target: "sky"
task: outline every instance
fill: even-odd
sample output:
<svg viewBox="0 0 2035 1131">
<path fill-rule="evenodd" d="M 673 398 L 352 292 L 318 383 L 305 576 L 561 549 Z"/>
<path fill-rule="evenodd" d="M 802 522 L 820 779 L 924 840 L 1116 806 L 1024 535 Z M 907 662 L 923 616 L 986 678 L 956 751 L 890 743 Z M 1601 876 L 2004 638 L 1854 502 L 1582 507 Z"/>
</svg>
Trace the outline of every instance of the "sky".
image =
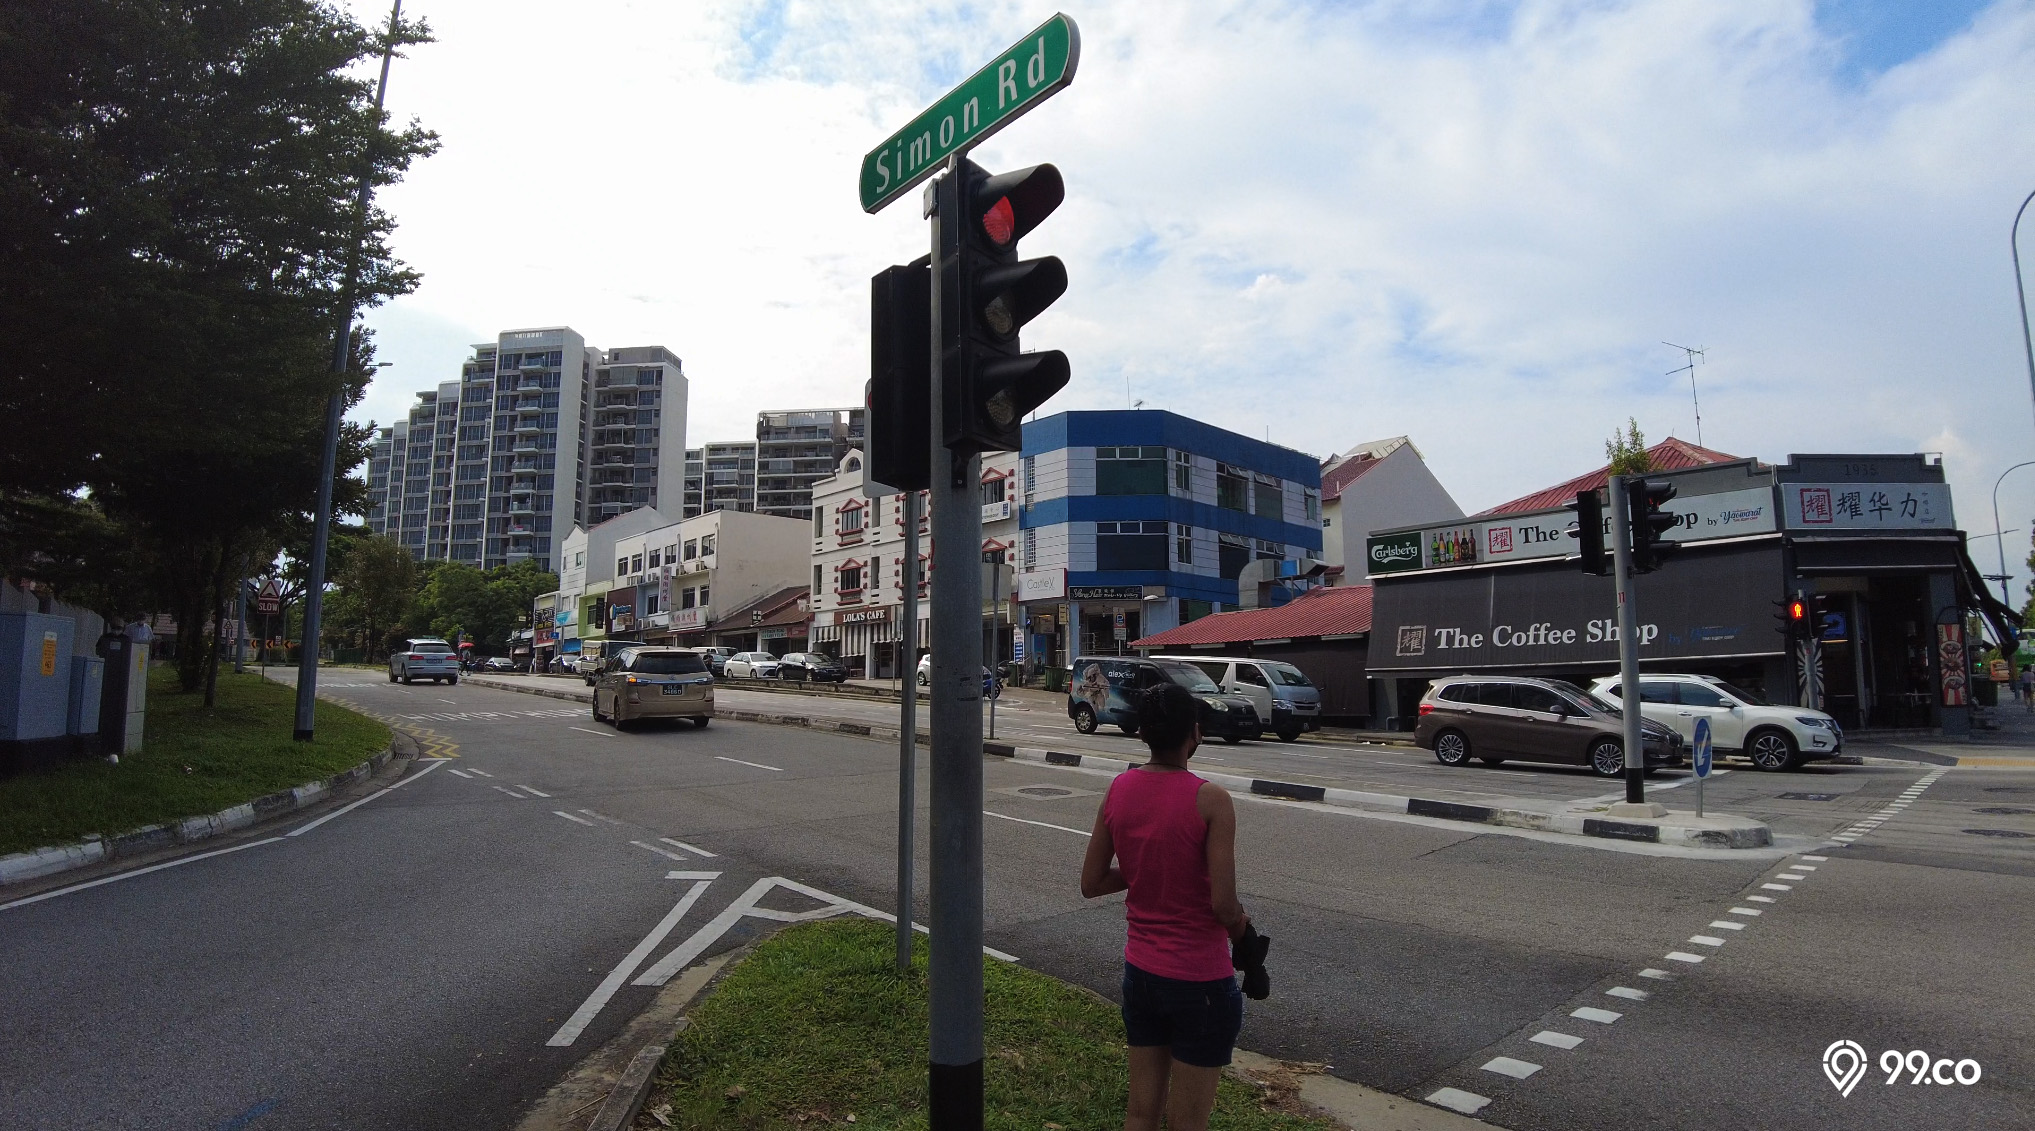
<svg viewBox="0 0 2035 1131">
<path fill-rule="evenodd" d="M 1650 440 L 1699 437 L 1684 346 L 1703 348 L 1695 373 L 1704 445 L 1777 463 L 1798 452 L 1940 452 L 1982 570 L 1995 571 L 1991 494 L 1998 475 L 2035 452 L 2035 405 L 2016 306 L 2008 230 L 2035 174 L 2035 0 L 1418 0 L 1068 4 L 1083 41 L 1074 83 L 971 154 L 991 171 L 1053 161 L 1068 199 L 1022 246 L 1067 262 L 1069 292 L 1025 330 L 1027 347 L 1065 350 L 1075 378 L 1047 409 L 1164 408 L 1318 455 L 1407 434 L 1462 506 L 1474 512 L 1603 465 L 1603 440 L 1632 416 Z M 926 251 L 915 192 L 872 217 L 859 211 L 854 184 L 861 155 L 1056 9 L 1043 4 L 649 0 L 409 0 L 438 36 L 394 65 L 388 105 L 440 133 L 444 147 L 376 201 L 398 220 L 394 249 L 424 276 L 419 291 L 367 314 L 388 367 L 355 417 L 387 424 L 501 330 L 566 323 L 602 348 L 662 343 L 683 358 L 690 381 L 689 444 L 752 435 L 756 411 L 859 403 L 867 369 L 868 276 Z M 2008 475 L 1998 494 L 2018 604 L 2035 516 L 2035 466 Z M 344 1 L 361 20 L 386 20 L 384 4 Z"/>
</svg>

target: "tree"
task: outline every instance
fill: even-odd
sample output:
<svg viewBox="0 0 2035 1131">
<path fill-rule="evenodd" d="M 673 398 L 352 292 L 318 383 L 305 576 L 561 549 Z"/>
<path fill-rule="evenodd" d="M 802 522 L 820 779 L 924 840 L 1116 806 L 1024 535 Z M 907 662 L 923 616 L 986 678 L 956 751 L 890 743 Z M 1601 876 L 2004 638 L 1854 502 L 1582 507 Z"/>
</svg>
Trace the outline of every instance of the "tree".
<svg viewBox="0 0 2035 1131">
<path fill-rule="evenodd" d="M 1635 419 L 1629 416 L 1626 428 L 1623 432 L 1615 430 L 1611 437 L 1605 441 L 1605 452 L 1609 465 L 1609 473 L 1615 475 L 1642 475 L 1654 470 L 1643 434 Z"/>
<path fill-rule="evenodd" d="M 417 566 L 410 553 L 392 538 L 371 535 L 358 539 L 349 550 L 336 580 L 340 590 L 332 596 L 345 598 L 345 609 L 334 608 L 332 623 L 357 628 L 361 635 L 368 662 L 372 662 L 389 626 L 400 621 L 416 598 Z"/>
</svg>

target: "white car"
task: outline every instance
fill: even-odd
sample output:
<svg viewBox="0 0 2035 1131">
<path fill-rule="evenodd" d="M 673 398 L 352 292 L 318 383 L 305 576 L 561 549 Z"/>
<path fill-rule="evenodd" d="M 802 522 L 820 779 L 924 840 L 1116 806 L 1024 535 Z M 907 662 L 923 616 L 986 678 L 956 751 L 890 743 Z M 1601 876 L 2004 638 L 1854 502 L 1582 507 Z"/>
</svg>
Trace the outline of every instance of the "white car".
<svg viewBox="0 0 2035 1131">
<path fill-rule="evenodd" d="M 1643 673 L 1640 678 L 1641 717 L 1674 728 L 1687 743 L 1693 744 L 1696 719 L 1707 719 L 1715 755 L 1737 754 L 1748 758 L 1758 770 L 1777 771 L 1795 768 L 1806 762 L 1833 758 L 1842 750 L 1843 734 L 1834 717 L 1815 709 L 1771 704 L 1716 677 L 1696 674 Z M 1622 694 L 1618 677 L 1597 678 L 1590 690 L 1615 703 Z"/>
<path fill-rule="evenodd" d="M 457 684 L 460 672 L 459 659 L 451 644 L 440 638 L 412 638 L 405 641 L 405 647 L 391 654 L 388 661 L 388 678 L 391 683 L 409 684 L 420 678 Z"/>
<path fill-rule="evenodd" d="M 780 659 L 767 652 L 756 651 L 736 653 L 724 662 L 724 676 L 729 679 L 748 678 L 768 679 L 777 677 Z"/>
</svg>

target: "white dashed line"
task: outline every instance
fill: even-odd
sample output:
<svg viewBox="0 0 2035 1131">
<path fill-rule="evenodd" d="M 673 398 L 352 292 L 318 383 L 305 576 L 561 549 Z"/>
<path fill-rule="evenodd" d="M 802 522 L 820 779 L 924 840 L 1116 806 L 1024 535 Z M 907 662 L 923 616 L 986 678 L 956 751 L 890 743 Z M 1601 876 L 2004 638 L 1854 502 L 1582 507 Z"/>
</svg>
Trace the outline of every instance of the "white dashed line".
<svg viewBox="0 0 2035 1131">
<path fill-rule="evenodd" d="M 1729 909 L 1729 913 L 1751 917 L 1758 917 L 1764 913 L 1759 909 L 1744 907 L 1734 907 Z"/>
<path fill-rule="evenodd" d="M 1791 874 L 1782 874 L 1776 877 L 1781 880 L 1793 882 L 1799 882 L 1807 879 L 1807 875 Z"/>
<path fill-rule="evenodd" d="M 1491 1102 L 1488 1098 L 1453 1087 L 1444 1087 L 1426 1097 L 1426 1102 L 1468 1115 L 1473 1115 Z"/>
<path fill-rule="evenodd" d="M 551 795 L 524 784 L 518 783 L 517 788 L 521 789 L 537 797 L 549 799 Z"/>
<path fill-rule="evenodd" d="M 594 827 L 594 823 L 576 815 L 563 811 L 552 811 L 557 815 L 571 821 L 590 827 Z"/>
<path fill-rule="evenodd" d="M 1571 1050 L 1583 1043 L 1583 1039 L 1568 1034 L 1544 1030 L 1529 1038 L 1530 1041 L 1566 1050 Z"/>
<path fill-rule="evenodd" d="M 689 863 L 690 858 L 681 854 L 640 841 L 630 841 L 631 845 L 645 849 L 669 859 Z M 592 822 L 582 822 L 590 824 Z"/>
<path fill-rule="evenodd" d="M 470 773 L 478 775 L 482 777 L 493 777 L 493 775 L 485 771 L 469 767 L 468 769 Z"/>
<path fill-rule="evenodd" d="M 1593 1007 L 1583 1007 L 1571 1012 L 1570 1017 L 1602 1024 L 1609 1024 L 1613 1023 L 1622 1017 L 1621 1013 Z"/>
<path fill-rule="evenodd" d="M 492 787 L 516 799 L 528 799 L 521 794 L 510 788 L 498 785 Z"/>
<path fill-rule="evenodd" d="M 606 732 L 587 729 L 575 726 L 570 726 L 565 729 L 606 738 L 615 736 Z"/>
<path fill-rule="evenodd" d="M 1763 883 L 1761 886 L 1763 890 L 1778 891 L 1786 892 L 1792 890 L 1791 886 L 1774 883 Z"/>
<path fill-rule="evenodd" d="M 1798 864 L 1793 866 L 1790 870 L 1800 872 L 1811 872 L 1817 870 L 1814 865 L 1806 865 Z"/>
<path fill-rule="evenodd" d="M 1695 944 L 1716 947 L 1721 947 L 1725 940 L 1715 936 L 1697 935 L 1690 937 L 1688 941 Z"/>
<path fill-rule="evenodd" d="M 1089 831 L 1045 822 L 1020 818 L 984 809 L 983 814 L 1017 823 L 1021 823 L 1063 831 L 1086 837 L 1092 836 Z"/>
<path fill-rule="evenodd" d="M 456 768 L 449 768 L 448 772 L 463 779 L 472 780 L 471 775 Z"/>
<path fill-rule="evenodd" d="M 1749 895 L 1745 897 L 1749 902 L 1772 903 L 1778 902 L 1773 897 L 1756 895 Z"/>
<path fill-rule="evenodd" d="M 688 843 L 679 841 L 668 837 L 659 837 L 660 842 L 672 845 L 705 858 L 716 858 L 717 854 L 692 845 Z"/>
<path fill-rule="evenodd" d="M 714 756 L 719 760 L 775 772 L 785 772 L 780 768 L 723 756 Z"/>
<path fill-rule="evenodd" d="M 1676 951 L 1668 953 L 1665 957 L 1667 960 L 1693 964 L 1704 962 L 1703 956 L 1692 954 L 1685 952 Z"/>
<path fill-rule="evenodd" d="M 1607 996 L 1612 996 L 1628 1000 L 1639 1001 L 1645 1001 L 1650 995 L 1645 991 L 1621 986 L 1612 988 L 1606 991 Z"/>
<path fill-rule="evenodd" d="M 1481 1066 L 1482 1070 L 1487 1071 L 1517 1079 L 1526 1079 L 1541 1069 L 1540 1065 L 1500 1055 Z"/>
<path fill-rule="evenodd" d="M 1639 972 L 1641 977 L 1657 980 L 1672 980 L 1674 975 L 1667 971 L 1647 967 Z"/>
<path fill-rule="evenodd" d="M 578 812 L 605 822 L 618 825 L 624 823 L 617 819 L 586 808 L 582 808 Z"/>
<path fill-rule="evenodd" d="M 1737 922 L 1721 920 L 1713 920 L 1707 925 L 1712 928 L 1735 931 L 1743 931 L 1745 924 Z"/>
</svg>

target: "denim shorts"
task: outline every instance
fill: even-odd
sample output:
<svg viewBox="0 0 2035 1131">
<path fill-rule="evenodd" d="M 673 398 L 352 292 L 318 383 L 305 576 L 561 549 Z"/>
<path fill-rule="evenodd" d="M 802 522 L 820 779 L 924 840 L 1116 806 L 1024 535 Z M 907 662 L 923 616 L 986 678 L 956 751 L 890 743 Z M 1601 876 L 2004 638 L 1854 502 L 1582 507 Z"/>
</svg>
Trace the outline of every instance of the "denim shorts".
<svg viewBox="0 0 2035 1131">
<path fill-rule="evenodd" d="M 1202 1067 L 1228 1066 L 1242 1022 L 1243 999 L 1234 976 L 1203 982 L 1177 980 L 1151 974 L 1126 962 L 1122 985 L 1123 1013 L 1128 1045 L 1136 1047 L 1170 1046 L 1173 1058 L 1185 1064 Z"/>
</svg>

